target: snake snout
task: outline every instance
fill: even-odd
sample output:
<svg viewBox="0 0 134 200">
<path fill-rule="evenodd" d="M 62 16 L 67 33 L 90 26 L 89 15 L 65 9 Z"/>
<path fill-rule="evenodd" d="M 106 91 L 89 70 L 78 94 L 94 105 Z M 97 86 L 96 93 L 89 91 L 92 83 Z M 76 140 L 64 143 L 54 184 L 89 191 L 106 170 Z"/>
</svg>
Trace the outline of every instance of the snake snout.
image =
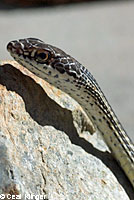
<svg viewBox="0 0 134 200">
<path fill-rule="evenodd" d="M 7 49 L 9 52 L 12 51 L 13 45 L 12 41 L 11 43 L 10 41 L 7 45 Z"/>
<path fill-rule="evenodd" d="M 12 55 L 12 53 L 15 54 L 13 53 L 17 54 L 15 53 L 20 54 L 21 52 L 21 48 L 22 50 L 21 45 L 16 39 L 16 41 L 12 41 L 7 44 L 7 49 Z"/>
</svg>

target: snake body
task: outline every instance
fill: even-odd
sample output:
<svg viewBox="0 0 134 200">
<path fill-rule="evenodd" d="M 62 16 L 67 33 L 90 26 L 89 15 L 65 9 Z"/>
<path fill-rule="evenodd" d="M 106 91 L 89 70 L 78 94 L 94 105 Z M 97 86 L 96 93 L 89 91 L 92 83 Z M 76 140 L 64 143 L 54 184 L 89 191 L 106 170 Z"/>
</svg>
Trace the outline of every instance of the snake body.
<svg viewBox="0 0 134 200">
<path fill-rule="evenodd" d="M 38 39 L 32 38 L 26 38 L 28 39 L 23 39 L 12 41 L 8 43 L 7 48 L 11 55 L 17 62 L 21 64 L 33 73 L 39 77 L 45 80 L 56 87 L 65 92 L 75 99 L 83 108 L 89 117 L 102 134 L 103 138 L 106 143 L 117 161 L 126 174 L 134 188 L 134 145 L 123 128 L 121 124 L 115 114 L 95 79 L 91 74 L 85 67 L 72 57 L 61 50 Z"/>
</svg>

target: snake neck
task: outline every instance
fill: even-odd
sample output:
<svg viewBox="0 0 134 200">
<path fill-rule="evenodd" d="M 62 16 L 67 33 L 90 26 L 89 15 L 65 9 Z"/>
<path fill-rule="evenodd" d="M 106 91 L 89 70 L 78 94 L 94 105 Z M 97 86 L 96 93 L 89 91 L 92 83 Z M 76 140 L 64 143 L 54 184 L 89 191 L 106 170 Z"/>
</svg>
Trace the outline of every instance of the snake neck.
<svg viewBox="0 0 134 200">
<path fill-rule="evenodd" d="M 127 152 L 129 158 L 134 164 L 134 153 L 133 144 L 129 137 L 127 135 L 124 129 L 115 114 L 104 95 L 98 86 L 98 89 L 97 87 L 98 85 L 93 88 L 87 86 L 86 89 L 83 85 L 83 87 L 77 83 L 70 86 L 69 90 L 64 88 L 65 92 L 69 94 L 72 97 L 80 104 L 87 114 L 93 123 L 101 133 L 102 134 L 105 141 L 108 145 L 110 149 L 113 154 L 122 154 L 122 148 L 126 151 L 123 152 Z M 118 148 L 120 152 L 117 152 L 116 148 Z M 78 91 L 78 85 L 79 89 Z"/>
</svg>

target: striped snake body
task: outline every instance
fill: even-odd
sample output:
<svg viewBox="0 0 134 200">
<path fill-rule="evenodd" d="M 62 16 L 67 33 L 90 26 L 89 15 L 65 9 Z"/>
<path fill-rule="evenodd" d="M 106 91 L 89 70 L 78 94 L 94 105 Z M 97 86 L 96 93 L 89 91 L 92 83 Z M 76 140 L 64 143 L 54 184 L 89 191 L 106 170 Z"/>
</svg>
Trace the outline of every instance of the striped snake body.
<svg viewBox="0 0 134 200">
<path fill-rule="evenodd" d="M 121 124 L 116 116 L 96 81 L 89 71 L 75 59 L 61 50 L 38 39 L 32 38 L 28 38 L 14 41 L 8 43 L 7 48 L 10 53 L 14 59 L 32 72 L 39 77 L 45 80 L 56 87 L 62 90 L 68 94 L 76 100 L 83 108 L 89 117 L 102 134 L 104 140 L 108 146 L 115 158 L 118 162 L 126 174 L 134 188 L 134 146 L 132 142 L 126 133 Z"/>
</svg>

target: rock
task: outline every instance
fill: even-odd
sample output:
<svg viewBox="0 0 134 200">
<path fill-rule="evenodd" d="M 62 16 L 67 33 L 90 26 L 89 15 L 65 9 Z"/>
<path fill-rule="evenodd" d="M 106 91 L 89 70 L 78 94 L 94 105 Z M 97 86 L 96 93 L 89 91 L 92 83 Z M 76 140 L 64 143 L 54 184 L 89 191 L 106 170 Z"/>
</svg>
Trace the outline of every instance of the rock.
<svg viewBox="0 0 134 200">
<path fill-rule="evenodd" d="M 116 162 L 112 157 L 107 147 L 98 133 L 94 133 L 95 129 L 80 106 L 71 98 L 67 95 L 34 75 L 14 61 L 6 61 L 1 62 L 0 71 L 0 153 L 0 194 L 6 195 L 11 195 L 23 199 L 38 199 L 61 200 L 74 200 L 78 199 L 83 200 L 106 200 L 122 199 L 124 200 L 133 199 L 134 195 L 132 187 L 124 174 Z M 4 199 L 9 199 L 8 196 Z"/>
</svg>

